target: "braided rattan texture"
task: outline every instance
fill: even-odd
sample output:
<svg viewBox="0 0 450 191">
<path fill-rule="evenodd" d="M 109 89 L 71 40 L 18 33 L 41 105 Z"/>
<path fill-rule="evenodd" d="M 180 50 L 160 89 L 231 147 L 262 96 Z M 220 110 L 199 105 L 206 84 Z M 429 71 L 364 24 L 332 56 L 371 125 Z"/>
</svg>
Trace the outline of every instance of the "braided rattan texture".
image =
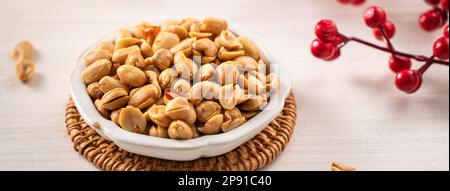
<svg viewBox="0 0 450 191">
<path fill-rule="evenodd" d="M 74 145 L 74 149 L 97 167 L 104 170 L 120 171 L 151 170 L 172 170 L 183 171 L 187 170 L 194 171 L 225 170 L 238 170 L 242 171 L 255 170 L 262 168 L 276 158 L 283 150 L 286 146 L 294 130 L 296 118 L 296 102 L 292 93 L 286 100 L 284 108 L 280 114 L 260 133 L 234 150 L 219 156 L 207 158 L 203 158 L 192 161 L 181 162 L 165 160 L 142 156 L 125 151 L 121 149 L 112 142 L 104 139 L 85 123 L 76 108 L 71 98 L 67 104 L 65 120 L 68 133 Z"/>
</svg>

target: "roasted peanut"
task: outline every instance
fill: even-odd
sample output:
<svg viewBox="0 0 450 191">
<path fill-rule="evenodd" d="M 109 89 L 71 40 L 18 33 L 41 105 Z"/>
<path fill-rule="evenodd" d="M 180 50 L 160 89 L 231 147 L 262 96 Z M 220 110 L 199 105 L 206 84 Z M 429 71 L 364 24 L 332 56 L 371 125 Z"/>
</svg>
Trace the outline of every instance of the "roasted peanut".
<svg viewBox="0 0 450 191">
<path fill-rule="evenodd" d="M 117 88 L 121 88 L 128 92 L 129 90 L 127 86 L 122 82 L 112 77 L 108 76 L 104 76 L 98 83 L 92 83 L 94 84 L 98 84 L 98 86 L 101 91 L 101 92 L 106 93 L 113 89 Z M 89 90 L 89 85 L 88 88 Z"/>
<path fill-rule="evenodd" d="M 215 39 L 215 42 L 220 48 L 223 47 L 228 50 L 239 50 L 243 48 L 243 46 L 240 42 L 239 40 L 232 32 L 228 31 L 222 31 L 219 36 Z"/>
<path fill-rule="evenodd" d="M 120 109 L 119 109 L 112 111 L 110 116 L 112 121 L 117 124 L 119 125 L 119 116 L 122 109 L 121 107 Z"/>
<path fill-rule="evenodd" d="M 18 61 L 17 61 L 15 65 L 16 71 L 16 76 L 24 83 L 28 82 L 34 76 L 35 70 L 35 66 L 30 60 L 26 59 L 22 59 Z"/>
<path fill-rule="evenodd" d="M 236 108 L 233 108 L 233 109 L 225 111 L 224 116 L 223 122 L 221 127 L 223 132 L 227 132 L 232 130 L 241 125 L 245 122 L 245 118 L 241 116 L 240 110 Z"/>
<path fill-rule="evenodd" d="M 203 123 L 204 123 L 210 119 L 212 117 L 221 113 L 222 112 L 222 108 L 217 102 L 211 101 L 203 101 L 195 107 L 195 109 L 197 116 L 197 120 Z"/>
<path fill-rule="evenodd" d="M 134 45 L 138 45 L 140 42 L 140 40 L 136 38 L 130 37 L 123 37 L 125 38 L 120 38 L 116 40 L 115 44 L 115 48 L 114 49 L 116 50 L 129 47 Z"/>
<path fill-rule="evenodd" d="M 266 79 L 266 83 L 265 88 L 266 88 L 266 92 L 270 92 L 277 91 L 280 87 L 280 81 L 277 74 L 273 73 L 272 73 L 268 75 L 267 75 Z"/>
<path fill-rule="evenodd" d="M 153 43 L 152 47 L 153 51 L 157 51 L 162 48 L 168 49 L 168 50 L 180 42 L 180 38 L 175 34 L 167 32 L 160 32 L 156 37 Z"/>
<path fill-rule="evenodd" d="M 243 48 L 245 52 L 245 54 L 251 57 L 256 60 L 258 60 L 260 59 L 260 55 L 259 50 L 255 43 L 248 38 L 243 36 L 239 36 L 238 38 L 239 42 L 243 45 Z"/>
<path fill-rule="evenodd" d="M 117 63 L 124 63 L 126 60 L 130 52 L 136 51 L 140 51 L 139 46 L 135 45 L 133 46 L 132 46 L 125 48 L 118 49 L 113 52 L 112 58 L 112 62 Z"/>
<path fill-rule="evenodd" d="M 139 109 L 136 108 L 131 106 L 127 106 L 127 107 L 122 109 L 120 112 L 119 119 L 119 123 L 122 128 L 128 131 L 138 133 L 144 133 L 144 132 L 146 128 L 147 122 L 144 117 L 142 113 Z"/>
<path fill-rule="evenodd" d="M 164 70 L 170 67 L 172 63 L 173 54 L 168 50 L 163 48 L 155 52 L 153 56 L 149 58 L 146 59 L 146 61 L 155 66 L 160 70 Z"/>
<path fill-rule="evenodd" d="M 194 38 L 189 38 L 185 39 L 178 44 L 174 46 L 170 49 L 170 52 L 173 54 L 175 54 L 179 52 L 183 52 L 184 55 L 189 56 L 191 55 L 192 51 L 192 45 L 196 40 L 195 36 Z"/>
<path fill-rule="evenodd" d="M 197 40 L 192 44 L 193 49 L 201 52 L 206 56 L 212 57 L 216 57 L 218 52 L 218 48 L 214 42 L 209 39 L 205 38 Z"/>
<path fill-rule="evenodd" d="M 201 81 L 206 81 L 212 79 L 214 77 L 215 71 L 214 67 L 210 64 L 205 64 L 201 66 L 198 73 L 199 76 Z"/>
<path fill-rule="evenodd" d="M 223 61 L 227 61 L 232 60 L 238 57 L 246 55 L 244 54 L 246 53 L 242 50 L 229 51 L 223 47 L 219 50 L 218 54 L 218 58 Z"/>
<path fill-rule="evenodd" d="M 179 53 L 176 53 L 173 60 L 175 68 L 179 75 L 180 76 L 186 79 L 192 79 L 192 77 L 196 74 L 198 69 L 194 62 L 190 59 L 185 56 L 182 52 L 177 52 Z"/>
<path fill-rule="evenodd" d="M 134 87 L 140 87 L 144 85 L 147 81 L 147 79 L 146 75 L 143 71 L 136 67 L 131 65 L 121 65 L 117 70 L 117 74 L 120 80 L 120 81 L 129 86 Z"/>
<path fill-rule="evenodd" d="M 237 64 L 240 70 L 241 69 L 247 71 L 259 70 L 258 69 L 258 64 L 256 60 L 249 56 L 241 56 L 239 57 L 238 57 L 233 60 L 235 64 Z"/>
<path fill-rule="evenodd" d="M 87 91 L 88 93 L 92 99 L 101 99 L 101 98 L 103 95 L 104 94 L 101 89 L 98 82 L 96 82 L 89 84 L 87 87 Z"/>
<path fill-rule="evenodd" d="M 88 53 L 84 58 L 85 67 L 86 66 L 88 66 L 98 60 L 103 59 L 111 60 L 112 56 L 112 53 L 107 50 L 101 49 Z"/>
<path fill-rule="evenodd" d="M 133 89 L 130 93 L 130 98 L 128 104 L 142 110 L 154 104 L 159 98 L 158 90 L 153 84 L 149 84 L 144 86 L 140 88 Z"/>
<path fill-rule="evenodd" d="M 31 60 L 33 53 L 34 48 L 33 47 L 29 41 L 24 41 L 20 42 L 16 45 L 11 54 L 11 58 L 15 61 L 17 62 L 23 59 L 26 59 Z"/>
<path fill-rule="evenodd" d="M 219 98 L 219 102 L 222 107 L 227 110 L 229 110 L 235 107 L 237 104 L 242 93 L 242 91 L 239 85 L 228 84 L 223 86 L 222 86 L 220 91 Z"/>
<path fill-rule="evenodd" d="M 249 98 L 249 99 L 244 102 L 240 104 L 239 103 L 239 108 L 244 111 L 256 111 L 261 109 L 261 107 L 263 107 L 265 102 L 267 101 L 263 95 L 254 95 Z"/>
<path fill-rule="evenodd" d="M 203 25 L 201 25 L 200 30 L 204 32 L 209 32 L 215 35 L 217 35 L 221 33 L 222 31 L 227 30 L 228 26 L 228 25 L 227 21 L 222 19 L 212 17 L 208 17 L 203 20 Z"/>
<path fill-rule="evenodd" d="M 218 98 L 218 95 L 220 91 L 221 87 L 220 85 L 214 82 L 210 81 L 200 81 L 202 82 L 195 83 L 191 88 L 189 91 L 189 100 L 192 104 L 196 105 L 200 104 L 203 99 L 209 99 Z"/>
<path fill-rule="evenodd" d="M 145 118 L 149 121 L 152 121 L 160 127 L 162 127 L 167 128 L 170 124 L 172 122 L 172 118 L 169 117 L 165 112 L 166 105 L 154 105 L 144 114 Z"/>
<path fill-rule="evenodd" d="M 164 32 L 168 32 L 176 34 L 179 38 L 179 39 L 183 39 L 187 38 L 188 34 L 188 33 L 187 29 L 182 26 L 174 24 L 174 25 L 167 26 L 165 29 L 163 29 Z"/>
<path fill-rule="evenodd" d="M 161 88 L 165 89 L 170 87 L 175 80 L 177 79 L 178 75 L 176 71 L 172 68 L 168 68 L 164 70 L 160 73 L 160 74 L 158 78 L 159 83 L 161 87 Z"/>
<path fill-rule="evenodd" d="M 130 98 L 128 95 L 128 92 L 121 88 L 117 88 L 113 89 L 104 94 L 101 100 L 101 103 L 102 107 L 108 110 L 115 110 L 120 108 L 126 106 Z"/>
<path fill-rule="evenodd" d="M 102 77 L 107 76 L 110 72 L 112 67 L 112 63 L 108 60 L 106 59 L 102 59 L 96 61 L 84 69 L 81 74 L 82 79 L 85 84 L 90 84 L 94 82 L 98 82 Z"/>
<path fill-rule="evenodd" d="M 166 128 L 158 126 L 154 126 L 154 125 L 150 127 L 149 131 L 149 135 L 151 136 L 163 138 L 169 138 L 167 126 Z"/>
<path fill-rule="evenodd" d="M 94 104 L 97 110 L 98 110 L 102 117 L 103 117 L 107 119 L 109 119 L 110 113 L 109 111 L 102 106 L 101 100 L 97 99 L 94 102 Z"/>
<path fill-rule="evenodd" d="M 191 90 L 191 86 L 190 82 L 184 79 L 178 79 L 173 83 L 171 91 L 172 91 L 177 94 L 186 98 L 189 93 L 190 88 Z"/>
<path fill-rule="evenodd" d="M 140 47 L 141 51 L 141 55 L 142 54 L 144 58 L 151 57 L 153 54 L 153 50 L 151 46 L 145 41 L 142 40 L 141 43 Z"/>
<path fill-rule="evenodd" d="M 247 90 L 248 93 L 253 94 L 259 94 L 266 89 L 266 85 L 262 83 L 259 79 L 252 75 L 247 75 L 247 77 L 244 75 L 240 75 L 239 78 L 239 84 L 244 86 L 244 89 Z"/>
<path fill-rule="evenodd" d="M 187 123 L 188 124 L 192 124 L 195 122 L 196 118 L 196 113 L 194 108 L 192 104 L 188 102 L 187 98 L 181 97 L 176 97 L 168 102 L 165 109 L 165 113 L 174 120 L 181 120 Z"/>
<path fill-rule="evenodd" d="M 129 53 L 125 62 L 125 64 L 126 64 L 138 67 L 139 68 L 145 68 L 146 66 L 145 62 L 144 64 L 144 59 L 142 55 L 140 50 L 133 50 L 133 51 Z"/>
<path fill-rule="evenodd" d="M 223 115 L 221 114 L 217 115 L 216 115 L 211 118 L 205 123 L 203 127 L 198 128 L 198 130 L 204 134 L 208 135 L 212 134 L 216 134 L 220 132 L 221 131 L 224 119 Z"/>
<path fill-rule="evenodd" d="M 179 120 L 174 120 L 170 125 L 168 129 L 168 136 L 173 139 L 178 139 L 185 140 L 194 138 L 194 135 L 191 127 L 184 122 Z"/>
<path fill-rule="evenodd" d="M 217 79 L 218 83 L 223 85 L 228 84 L 236 84 L 239 76 L 239 72 L 238 68 L 235 63 L 231 61 L 227 61 L 217 66 L 215 74 Z"/>
</svg>

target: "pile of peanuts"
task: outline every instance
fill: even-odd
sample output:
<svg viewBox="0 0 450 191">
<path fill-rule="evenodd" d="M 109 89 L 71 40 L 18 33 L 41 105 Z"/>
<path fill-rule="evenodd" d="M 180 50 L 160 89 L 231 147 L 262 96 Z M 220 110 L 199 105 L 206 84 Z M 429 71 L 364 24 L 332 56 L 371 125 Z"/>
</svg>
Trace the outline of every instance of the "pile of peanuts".
<svg viewBox="0 0 450 191">
<path fill-rule="evenodd" d="M 227 132 L 238 127 L 261 111 L 268 103 L 270 94 L 278 89 L 280 85 L 278 76 L 274 73 L 270 73 L 269 65 L 256 45 L 246 37 L 237 35 L 228 30 L 228 21 L 217 18 L 209 17 L 202 20 L 191 18 L 166 21 L 158 25 L 152 25 L 146 22 L 141 23 L 130 30 L 124 29 L 118 29 L 115 42 L 100 42 L 84 58 L 86 68 L 82 72 L 82 79 L 87 86 L 87 91 L 93 101 L 96 108 L 103 117 L 111 120 L 127 131 L 158 137 L 184 140 L 196 138 L 200 136 Z"/>
<path fill-rule="evenodd" d="M 15 61 L 16 75 L 20 80 L 24 83 L 28 82 L 34 75 L 35 71 L 35 64 L 31 61 L 33 55 L 34 49 L 32 45 L 29 41 L 22 41 L 17 44 L 13 50 L 11 54 L 11 58 Z"/>
</svg>

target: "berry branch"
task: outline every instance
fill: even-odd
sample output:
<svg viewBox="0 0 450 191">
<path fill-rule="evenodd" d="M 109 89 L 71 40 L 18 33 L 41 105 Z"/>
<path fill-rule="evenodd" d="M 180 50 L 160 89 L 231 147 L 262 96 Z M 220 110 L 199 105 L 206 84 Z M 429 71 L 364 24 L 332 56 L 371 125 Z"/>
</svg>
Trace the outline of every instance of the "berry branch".
<svg viewBox="0 0 450 191">
<path fill-rule="evenodd" d="M 421 87 L 422 81 L 422 76 L 432 64 L 438 64 L 446 66 L 449 66 L 449 35 L 448 33 L 449 29 L 448 25 L 444 30 L 443 37 L 439 38 L 433 45 L 433 55 L 429 57 L 396 51 L 390 39 L 394 37 L 396 28 L 394 22 L 387 20 L 387 16 L 384 10 L 379 7 L 373 6 L 366 9 L 364 16 L 364 20 L 367 26 L 372 28 L 374 36 L 378 39 L 386 42 L 387 47 L 377 45 L 356 37 L 348 37 L 338 32 L 336 25 L 332 20 L 322 20 L 317 23 L 315 27 L 315 33 L 317 37 L 311 44 L 311 53 L 316 57 L 328 61 L 337 59 L 341 54 L 340 49 L 346 46 L 351 41 L 359 43 L 391 54 L 389 61 L 389 67 L 396 74 L 395 83 L 397 88 L 407 93 L 414 93 Z M 411 69 L 412 63 L 411 59 L 421 62 L 425 62 L 419 69 L 413 70 Z"/>
</svg>

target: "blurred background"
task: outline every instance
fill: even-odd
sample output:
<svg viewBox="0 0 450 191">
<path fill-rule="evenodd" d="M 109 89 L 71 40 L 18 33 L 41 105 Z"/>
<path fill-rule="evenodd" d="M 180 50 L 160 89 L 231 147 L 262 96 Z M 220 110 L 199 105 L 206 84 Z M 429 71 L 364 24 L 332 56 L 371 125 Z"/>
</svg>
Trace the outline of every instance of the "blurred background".
<svg viewBox="0 0 450 191">
<path fill-rule="evenodd" d="M 202 0 L 196 1 L 168 0 L 164 1 L 142 0 L 129 1 L 121 0 L 72 1 L 42 0 L 31 1 L 21 0 L 0 0 L 0 154 L 0 170 L 95 170 L 95 167 L 74 151 L 67 135 L 64 120 L 65 106 L 70 96 L 69 77 L 77 59 L 81 52 L 100 38 L 120 27 L 130 27 L 144 20 L 150 22 L 176 18 L 213 16 L 227 19 L 231 24 L 238 24 L 265 41 L 281 60 L 280 64 L 288 69 L 299 109 L 296 129 L 290 143 L 282 154 L 264 170 L 328 170 L 332 160 L 353 166 L 360 170 L 449 170 L 449 68 L 437 65 L 431 67 L 424 77 L 424 84 L 418 92 L 412 95 L 407 95 L 397 90 L 393 84 L 394 76 L 386 64 L 390 55 L 353 43 L 345 47 L 340 58 L 333 62 L 324 62 L 313 57 L 309 49 L 311 41 L 315 38 L 313 31 L 315 23 L 322 18 L 333 19 L 342 33 L 357 36 L 379 44 L 365 25 L 362 16 L 364 9 L 371 5 L 377 5 L 384 8 L 397 27 L 397 33 L 393 40 L 396 49 L 412 53 L 431 55 L 433 42 L 442 35 L 442 29 L 430 34 L 421 30 L 417 22 L 419 15 L 431 8 L 422 0 L 369 0 L 361 6 L 342 5 L 333 0 L 260 0 L 218 1 Z M 16 43 L 25 39 L 30 41 L 38 51 L 36 58 L 36 76 L 27 84 L 23 84 L 15 77 L 14 64 L 9 55 Z M 414 68 L 420 67 L 418 63 L 414 63 Z"/>
</svg>

